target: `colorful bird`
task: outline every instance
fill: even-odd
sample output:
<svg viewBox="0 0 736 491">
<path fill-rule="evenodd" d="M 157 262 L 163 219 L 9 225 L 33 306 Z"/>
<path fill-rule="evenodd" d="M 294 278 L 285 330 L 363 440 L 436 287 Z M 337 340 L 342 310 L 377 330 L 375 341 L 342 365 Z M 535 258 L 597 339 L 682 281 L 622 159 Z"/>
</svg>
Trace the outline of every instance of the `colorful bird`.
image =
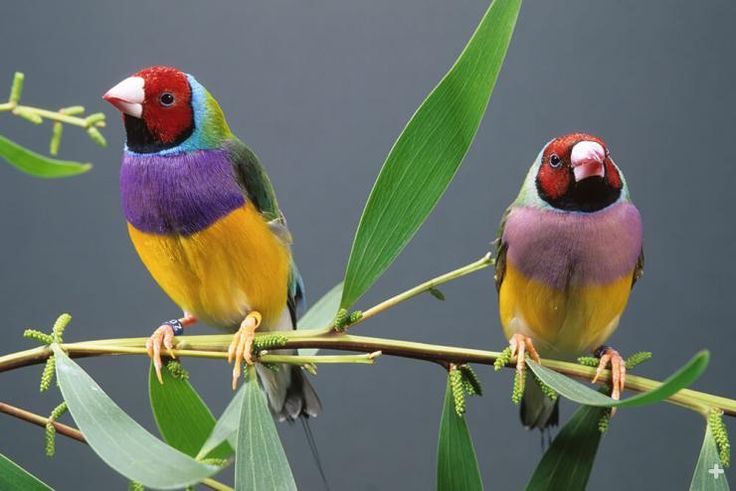
<svg viewBox="0 0 736 491">
<path fill-rule="evenodd" d="M 525 352 L 536 361 L 542 356 L 571 361 L 593 349 L 600 360 L 594 382 L 610 363 L 612 371 L 612 398 L 618 399 L 624 386 L 626 370 L 622 356 L 614 349 L 603 345 L 617 327 L 633 286 L 643 272 L 642 224 L 639 212 L 631 201 L 625 178 L 612 159 L 606 144 L 599 138 L 581 132 L 557 137 L 545 146 L 529 170 L 518 197 L 506 211 L 499 228 L 495 277 L 499 298 L 500 319 L 520 372 L 525 368 Z M 545 396 L 537 384 L 528 382 L 525 386 L 521 407 L 521 420 L 526 427 L 543 429 L 558 422 L 558 404 Z"/>
<path fill-rule="evenodd" d="M 103 97 L 122 112 L 127 138 L 122 161 L 120 184 L 122 203 L 130 237 L 142 261 L 158 284 L 184 312 L 182 318 L 165 322 L 153 332 L 146 346 L 161 381 L 161 349 L 173 349 L 175 337 L 198 320 L 235 334 L 228 351 L 228 360 L 234 363 L 232 384 L 236 387 L 243 360 L 250 364 L 255 330 L 284 331 L 296 328 L 297 306 L 303 301 L 303 285 L 290 250 L 291 237 L 268 176 L 254 153 L 233 135 L 216 100 L 194 77 L 171 67 L 155 66 L 140 71 L 111 88 Z M 319 399 L 299 367 L 283 366 L 276 371 L 258 366 L 258 370 L 273 410 L 279 419 L 294 419 L 301 415 L 316 417 L 321 408 Z"/>
</svg>

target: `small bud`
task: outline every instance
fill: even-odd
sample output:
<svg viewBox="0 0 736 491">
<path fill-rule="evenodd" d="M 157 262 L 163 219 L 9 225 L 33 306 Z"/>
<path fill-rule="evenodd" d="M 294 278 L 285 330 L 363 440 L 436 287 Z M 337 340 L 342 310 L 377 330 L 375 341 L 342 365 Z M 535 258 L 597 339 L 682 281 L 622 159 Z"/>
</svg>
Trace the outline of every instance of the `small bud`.
<svg viewBox="0 0 736 491">
<path fill-rule="evenodd" d="M 287 343 L 288 339 L 286 336 L 278 334 L 272 334 L 274 335 L 257 336 L 254 340 L 253 344 L 253 348 L 255 352 L 260 352 L 264 350 L 269 350 L 275 348 L 283 347 Z"/>
<path fill-rule="evenodd" d="M 40 391 L 43 392 L 47 391 L 50 387 L 54 377 L 56 364 L 55 356 L 52 355 L 47 358 L 46 363 L 43 370 L 40 383 Z"/>
<path fill-rule="evenodd" d="M 512 352 L 511 347 L 506 347 L 501 353 L 499 357 L 494 361 L 494 367 L 495 371 L 499 371 L 503 368 L 508 365 L 511 360 L 511 354 Z"/>
<path fill-rule="evenodd" d="M 482 395 L 482 387 L 480 381 L 474 371 L 470 365 L 465 364 L 459 367 L 463 377 L 464 386 L 466 391 L 469 395 Z"/>
<path fill-rule="evenodd" d="M 53 337 L 49 335 L 34 329 L 25 329 L 23 336 L 27 338 L 33 339 L 43 344 L 48 345 L 52 344 L 54 341 Z"/>
<path fill-rule="evenodd" d="M 342 332 L 348 324 L 349 320 L 349 315 L 347 310 L 343 308 L 338 311 L 335 318 L 334 323 L 334 327 L 336 331 Z"/>
<path fill-rule="evenodd" d="M 512 393 L 512 401 L 515 405 L 519 405 L 523 396 L 525 383 L 526 374 L 526 370 L 520 371 L 518 369 L 515 373 L 513 388 Z"/>
<path fill-rule="evenodd" d="M 13 110 L 13 115 L 14 114 L 32 123 L 37 124 L 42 124 L 43 120 L 40 115 L 30 110 L 23 107 L 18 107 Z"/>
<path fill-rule="evenodd" d="M 428 292 L 436 299 L 441 301 L 445 301 L 446 300 L 445 296 L 442 291 L 437 288 L 433 287 L 429 288 Z"/>
<path fill-rule="evenodd" d="M 54 156 L 58 155 L 59 150 L 63 131 L 63 126 L 61 122 L 57 122 L 53 124 L 52 131 L 52 137 L 50 141 L 49 149 L 49 153 Z"/>
<path fill-rule="evenodd" d="M 57 342 L 62 342 L 62 337 L 65 329 L 72 319 L 71 315 L 67 313 L 63 313 L 58 317 L 53 326 L 52 331 L 54 337 Z"/>
<path fill-rule="evenodd" d="M 9 102 L 16 104 L 20 101 L 24 83 L 24 74 L 21 72 L 15 72 L 10 94 L 9 98 Z"/>
<path fill-rule="evenodd" d="M 450 366 L 449 377 L 449 382 L 454 402 L 455 411 L 458 416 L 462 416 L 465 412 L 466 408 L 465 401 L 465 389 L 463 383 L 463 377 L 461 371 L 454 364 Z"/>
<path fill-rule="evenodd" d="M 105 114 L 100 112 L 101 113 L 95 113 L 90 115 L 85 118 L 85 123 L 88 127 L 93 126 L 94 126 L 98 123 L 105 120 Z"/>
<path fill-rule="evenodd" d="M 641 351 L 633 354 L 626 359 L 625 364 L 625 368 L 628 370 L 632 369 L 642 363 L 652 358 L 653 354 L 650 352 Z"/>
<path fill-rule="evenodd" d="M 56 429 L 52 422 L 47 422 L 45 426 L 45 452 L 47 457 L 53 457 L 55 454 L 55 439 Z"/>
<path fill-rule="evenodd" d="M 129 484 L 129 491 L 145 491 L 145 489 L 144 485 L 138 482 L 132 481 Z"/>
<path fill-rule="evenodd" d="M 76 106 L 72 106 L 60 109 L 59 112 L 65 115 L 71 116 L 75 116 L 84 113 L 85 109 L 84 106 L 78 105 Z"/>
<path fill-rule="evenodd" d="M 611 415 L 611 409 L 607 408 L 603 413 L 601 417 L 598 422 L 598 428 L 599 432 L 603 434 L 607 432 L 609 427 Z"/>
<path fill-rule="evenodd" d="M 189 376 L 188 371 L 184 369 L 182 365 L 179 361 L 175 360 L 169 360 L 166 365 L 166 367 L 170 374 L 176 379 L 184 380 L 188 380 Z"/>
<path fill-rule="evenodd" d="M 594 367 L 594 368 L 598 367 L 600 361 L 597 357 L 583 356 L 584 357 L 579 357 L 577 360 L 579 364 L 590 367 Z"/>
<path fill-rule="evenodd" d="M 349 319 L 349 325 L 351 325 L 361 320 L 363 316 L 363 312 L 359 310 L 358 310 L 351 312 Z"/>
<path fill-rule="evenodd" d="M 97 128 L 93 127 L 87 128 L 87 132 L 90 138 L 97 144 L 101 147 L 106 147 L 107 145 L 106 139 L 104 137 Z"/>
</svg>

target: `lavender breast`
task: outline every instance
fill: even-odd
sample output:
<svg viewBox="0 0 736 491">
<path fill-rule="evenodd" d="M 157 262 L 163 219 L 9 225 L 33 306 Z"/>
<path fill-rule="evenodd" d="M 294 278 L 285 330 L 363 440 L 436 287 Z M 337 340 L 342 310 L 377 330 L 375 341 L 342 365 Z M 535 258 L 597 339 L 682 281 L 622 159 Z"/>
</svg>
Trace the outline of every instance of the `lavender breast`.
<svg viewBox="0 0 736 491">
<path fill-rule="evenodd" d="M 234 176 L 231 163 L 225 150 L 202 150 L 172 155 L 133 154 L 125 152 L 121 168 L 120 187 L 123 208 L 126 220 L 140 231 L 156 234 L 190 235 L 206 228 L 216 221 L 245 203 L 243 193 Z"/>
<path fill-rule="evenodd" d="M 630 274 L 635 267 L 642 249 L 642 225 L 639 212 L 632 203 L 620 202 L 597 212 L 589 213 L 565 212 L 520 206 L 511 209 L 504 228 L 503 239 L 508 246 L 507 260 L 527 277 L 540 281 L 553 288 L 564 289 L 571 285 L 606 284 Z"/>
</svg>

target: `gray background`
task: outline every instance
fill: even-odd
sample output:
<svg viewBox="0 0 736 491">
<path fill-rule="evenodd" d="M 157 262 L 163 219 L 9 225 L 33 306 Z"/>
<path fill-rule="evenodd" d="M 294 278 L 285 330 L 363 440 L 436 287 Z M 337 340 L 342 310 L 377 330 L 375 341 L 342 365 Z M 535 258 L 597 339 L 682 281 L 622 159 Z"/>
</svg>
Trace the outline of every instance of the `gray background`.
<svg viewBox="0 0 736 491">
<path fill-rule="evenodd" d="M 9 86 L 13 69 L 26 72 L 25 103 L 45 106 L 80 104 L 109 114 L 108 149 L 98 149 L 78 129 L 66 128 L 61 155 L 96 163 L 91 174 L 60 181 L 38 181 L 0 164 L 0 300 L 3 354 L 32 346 L 20 336 L 24 327 L 46 328 L 61 311 L 74 313 L 68 340 L 148 335 L 159 322 L 178 313 L 145 271 L 128 240 L 116 189 L 123 135 L 117 114 L 100 100 L 101 93 L 130 73 L 150 64 L 173 64 L 197 76 L 222 103 L 234 131 L 256 150 L 268 168 L 296 239 L 295 249 L 312 301 L 340 280 L 363 203 L 388 149 L 408 118 L 459 53 L 488 4 L 479 0 L 266 1 L 121 1 L 47 2 L 29 0 L 5 5 L 0 20 L 1 82 Z M 711 366 L 696 388 L 733 396 L 735 242 L 732 192 L 736 169 L 733 164 L 736 2 L 724 1 L 604 1 L 526 2 L 486 118 L 463 167 L 441 203 L 404 253 L 361 303 L 364 307 L 427 278 L 474 260 L 485 252 L 504 207 L 514 198 L 529 164 L 545 141 L 567 131 L 584 130 L 604 137 L 628 179 L 645 221 L 647 268 L 612 343 L 625 352 L 651 348 L 657 357 L 640 372 L 663 378 L 703 346 L 713 351 Z M 435 365 L 385 357 L 374 366 L 323 367 L 316 382 L 326 410 L 313 426 L 333 489 L 430 489 L 434 486 L 436 438 L 445 376 Z M 689 482 L 702 439 L 703 421 L 696 415 L 669 404 L 619 412 L 602 444 L 589 488 L 683 489 Z M 495 349 L 504 346 L 489 270 L 444 287 L 447 303 L 424 296 L 359 327 L 362 334 Z M 521 489 L 541 455 L 539 435 L 522 430 L 510 400 L 511 374 L 479 369 L 487 395 L 470 401 L 468 416 L 486 486 L 495 489 Z M 0 450 L 60 489 L 123 489 L 127 485 L 82 445 L 59 438 L 57 458 L 44 458 L 42 430 L 0 414 Z M 146 386 L 147 360 L 139 356 L 84 360 L 83 364 L 122 407 L 152 429 Z M 39 366 L 0 375 L 0 399 L 45 414 L 61 400 L 56 392 L 38 395 Z M 228 368 L 224 363 L 187 361 L 193 380 L 218 415 L 230 397 Z M 283 441 L 302 489 L 321 489 L 301 428 L 281 426 Z M 49 130 L 0 114 L 0 132 L 45 152 Z M 563 419 L 574 409 L 563 404 Z M 193 333 L 212 332 L 200 326 Z"/>
</svg>

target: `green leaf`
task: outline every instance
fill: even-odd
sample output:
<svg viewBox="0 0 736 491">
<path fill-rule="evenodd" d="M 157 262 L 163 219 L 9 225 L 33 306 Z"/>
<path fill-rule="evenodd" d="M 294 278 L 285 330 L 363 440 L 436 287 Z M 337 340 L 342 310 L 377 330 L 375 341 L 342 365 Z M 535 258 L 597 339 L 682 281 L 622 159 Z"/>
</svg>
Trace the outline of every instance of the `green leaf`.
<svg viewBox="0 0 736 491">
<path fill-rule="evenodd" d="M 44 491 L 50 491 L 53 489 L 47 485 L 5 456 L 0 453 L 0 490 Z"/>
<path fill-rule="evenodd" d="M 243 403 L 244 392 L 245 392 L 244 386 L 241 386 L 216 423 L 210 434 L 197 455 L 197 459 L 202 459 L 226 440 L 234 449 L 237 445 L 237 433 L 240 416 L 240 409 Z"/>
<path fill-rule="evenodd" d="M 63 352 L 56 343 L 52 346 L 56 359 L 56 371 L 62 394 L 73 418 L 90 446 L 105 463 L 130 480 L 139 482 L 147 487 L 159 489 L 176 489 L 195 484 L 219 471 L 219 467 L 204 464 L 169 446 L 149 433 L 112 401 L 92 378 Z"/>
<path fill-rule="evenodd" d="M 335 317 L 336 312 L 338 311 L 340 299 L 343 291 L 343 281 L 336 285 L 318 300 L 299 320 L 297 324 L 299 330 L 320 329 L 328 327 Z M 316 348 L 303 348 L 298 350 L 299 354 L 303 356 L 313 356 L 320 350 Z"/>
<path fill-rule="evenodd" d="M 704 439 L 698 460 L 695 468 L 690 487 L 690 491 L 728 491 L 729 487 L 725 473 L 721 473 L 723 467 L 719 456 L 717 447 L 709 425 L 706 425 L 706 429 Z"/>
<path fill-rule="evenodd" d="M 709 360 L 709 352 L 704 350 L 698 353 L 685 365 L 654 389 L 619 401 L 614 400 L 566 376 L 544 367 L 530 360 L 527 363 L 537 377 L 563 396 L 577 403 L 591 406 L 604 407 L 636 407 L 648 405 L 664 400 L 691 384 L 700 377 L 707 367 Z"/>
<path fill-rule="evenodd" d="M 412 238 L 439 200 L 457 171 L 473 140 L 486 108 L 505 56 L 521 4 L 521 0 L 494 0 L 486 12 L 475 32 L 455 63 L 417 110 L 393 146 L 372 189 L 356 232 L 345 276 L 345 286 L 340 306 L 348 309 L 370 288 Z"/>
<path fill-rule="evenodd" d="M 66 177 L 81 174 L 88 171 L 92 168 L 92 164 L 48 158 L 23 147 L 0 135 L 0 156 L 13 166 L 22 171 L 33 176 L 43 178 L 53 178 Z"/>
<path fill-rule="evenodd" d="M 173 447 L 192 457 L 196 456 L 215 426 L 215 419 L 210 410 L 188 380 L 184 377 L 175 377 L 167 367 L 162 370 L 163 385 L 159 382 L 152 364 L 149 373 L 149 398 L 156 423 L 165 441 Z M 233 451 L 227 443 L 223 443 L 206 456 L 210 458 L 225 459 L 232 455 Z"/>
<path fill-rule="evenodd" d="M 598 428 L 598 422 L 607 409 L 599 407 L 584 406 L 579 408 L 570 420 L 561 430 L 543 456 L 526 487 L 528 491 L 556 489 L 563 489 L 568 491 L 585 490 L 592 468 L 601 437 L 601 433 Z"/>
<path fill-rule="evenodd" d="M 235 489 L 245 491 L 297 490 L 297 488 L 264 394 L 258 383 L 255 367 L 249 366 L 247 370 L 243 401 L 240 409 L 235 469 Z"/>
<path fill-rule="evenodd" d="M 474 448 L 464 417 L 458 415 L 455 409 L 451 386 L 448 379 L 440 425 L 437 458 L 437 491 L 449 491 L 482 490 L 483 486 Z"/>
</svg>

